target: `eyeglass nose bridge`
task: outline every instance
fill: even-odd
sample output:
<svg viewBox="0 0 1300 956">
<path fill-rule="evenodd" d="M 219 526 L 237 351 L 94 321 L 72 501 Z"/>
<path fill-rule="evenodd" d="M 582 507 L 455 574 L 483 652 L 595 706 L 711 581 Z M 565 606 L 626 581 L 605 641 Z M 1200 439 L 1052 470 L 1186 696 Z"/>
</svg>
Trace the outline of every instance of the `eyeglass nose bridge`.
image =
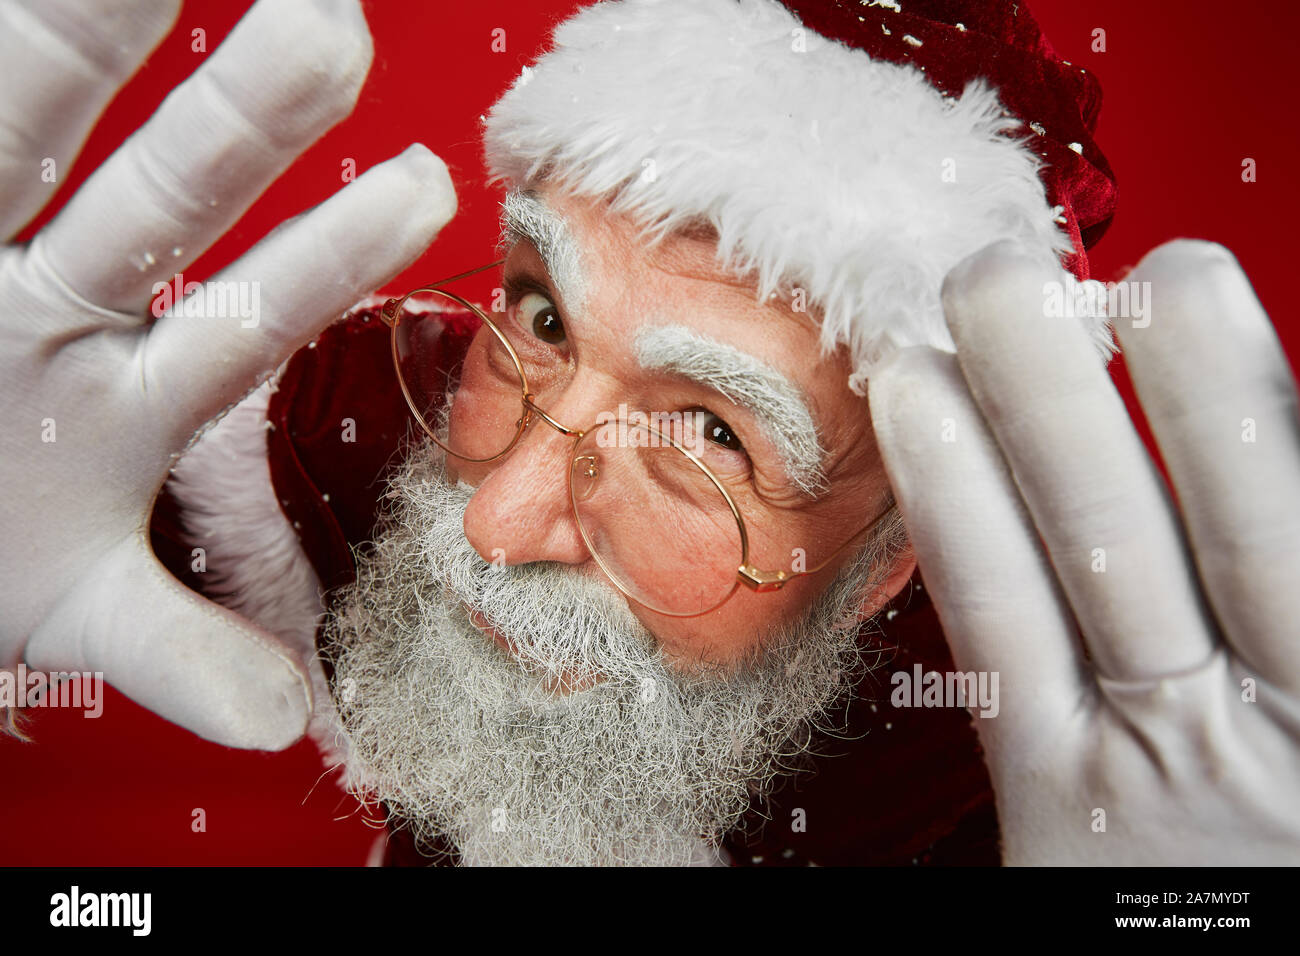
<svg viewBox="0 0 1300 956">
<path fill-rule="evenodd" d="M 530 415 L 535 414 L 552 427 L 567 437 L 578 439 L 585 435 L 584 431 L 571 429 L 561 424 L 542 408 L 536 404 L 531 393 L 525 393 L 522 400 L 526 410 L 526 418 L 523 425 L 527 426 Z"/>
</svg>

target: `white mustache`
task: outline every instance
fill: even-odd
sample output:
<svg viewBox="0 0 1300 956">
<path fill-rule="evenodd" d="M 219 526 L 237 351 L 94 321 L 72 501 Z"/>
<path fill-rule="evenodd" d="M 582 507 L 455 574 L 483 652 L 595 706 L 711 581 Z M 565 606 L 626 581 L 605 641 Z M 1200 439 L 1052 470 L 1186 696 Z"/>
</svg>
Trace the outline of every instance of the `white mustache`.
<svg viewBox="0 0 1300 956">
<path fill-rule="evenodd" d="M 462 516 L 475 489 L 445 482 L 423 485 L 411 505 L 426 510 L 435 526 L 425 530 L 444 544 L 428 554 L 429 572 L 461 606 L 479 614 L 511 643 L 518 663 L 531 672 L 568 683 L 639 681 L 646 669 L 662 659 L 654 637 L 631 612 L 623 596 L 608 583 L 566 565 L 550 562 L 535 562 L 519 565 L 496 565 L 482 559 L 461 531 Z"/>
</svg>

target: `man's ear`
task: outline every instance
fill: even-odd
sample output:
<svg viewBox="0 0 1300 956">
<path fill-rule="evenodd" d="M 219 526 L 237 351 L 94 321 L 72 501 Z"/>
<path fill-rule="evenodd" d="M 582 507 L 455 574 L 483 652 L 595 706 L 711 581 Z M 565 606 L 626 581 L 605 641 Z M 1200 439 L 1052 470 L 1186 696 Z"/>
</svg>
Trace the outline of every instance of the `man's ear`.
<svg viewBox="0 0 1300 956">
<path fill-rule="evenodd" d="M 865 620 L 876 614 L 898 594 L 913 575 L 917 564 L 913 548 L 909 539 L 906 544 L 893 558 L 887 576 L 883 582 L 867 593 L 859 610 L 859 620 Z"/>
</svg>

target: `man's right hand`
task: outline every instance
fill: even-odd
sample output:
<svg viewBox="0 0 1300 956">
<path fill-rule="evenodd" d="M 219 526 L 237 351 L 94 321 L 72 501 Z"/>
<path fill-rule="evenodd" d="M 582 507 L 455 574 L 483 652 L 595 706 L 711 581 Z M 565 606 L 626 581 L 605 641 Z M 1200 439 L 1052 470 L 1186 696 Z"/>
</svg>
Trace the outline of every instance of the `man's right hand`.
<svg viewBox="0 0 1300 956">
<path fill-rule="evenodd" d="M 232 284 L 256 311 L 227 304 L 223 316 L 152 318 L 154 283 L 168 283 L 217 239 L 302 151 L 351 111 L 371 63 L 372 45 L 358 0 L 263 0 L 248 13 L 225 42 L 89 180 L 29 245 L 0 247 L 0 488 L 8 500 L 0 517 L 0 667 L 25 660 L 39 670 L 96 671 L 139 703 L 206 738 L 231 746 L 279 750 L 301 737 L 312 709 L 304 662 L 272 635 L 188 590 L 167 572 L 149 548 L 152 504 L 171 467 L 196 435 L 363 295 L 380 286 L 421 253 L 455 212 L 455 193 L 443 162 L 419 144 L 363 175 L 324 204 L 278 229 L 209 281 Z M 79 0 L 0 0 L 0 235 L 9 239 L 43 207 L 55 187 L 41 176 L 51 166 L 63 176 L 103 107 L 170 28 L 178 13 L 176 0 L 106 0 L 91 11 Z"/>
</svg>

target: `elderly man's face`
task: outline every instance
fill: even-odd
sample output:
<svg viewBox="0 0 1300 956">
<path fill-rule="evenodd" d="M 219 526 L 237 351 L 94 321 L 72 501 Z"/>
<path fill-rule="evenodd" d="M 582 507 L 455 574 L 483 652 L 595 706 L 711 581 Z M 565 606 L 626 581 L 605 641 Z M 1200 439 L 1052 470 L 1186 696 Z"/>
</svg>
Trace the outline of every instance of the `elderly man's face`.
<svg viewBox="0 0 1300 956">
<path fill-rule="evenodd" d="M 601 573 L 577 529 L 566 485 L 573 439 L 538 422 L 505 459 L 477 464 L 443 454 L 430 439 L 413 447 L 392 481 L 386 520 L 373 546 L 358 553 L 358 580 L 338 594 L 324 633 L 350 786 L 385 805 L 424 842 L 446 837 L 469 863 L 681 863 L 711 858 L 713 845 L 764 788 L 810 746 L 811 730 L 851 686 L 862 656 L 855 625 L 901 587 L 914 562 L 866 534 L 819 572 L 763 595 L 740 589 L 721 607 L 701 617 L 669 617 L 630 601 Z M 514 206 L 516 241 L 504 270 L 511 301 L 495 320 L 512 334 L 540 333 L 558 370 L 537 392 L 538 405 L 563 426 L 582 431 L 620 407 L 665 412 L 707 409 L 709 445 L 698 452 L 726 484 L 750 529 L 751 562 L 766 570 L 790 568 L 796 547 L 813 567 L 886 509 L 888 490 L 863 401 L 848 390 L 845 361 L 820 356 L 818 330 L 804 315 L 755 301 L 752 292 L 719 273 L 709 241 L 675 238 L 650 255 L 634 242 L 632 228 L 593 205 L 542 195 L 543 205 Z M 635 529 L 638 554 L 664 563 L 667 581 L 737 560 L 671 534 L 677 501 L 666 495 Z M 492 424 L 463 383 L 443 424 L 452 446 Z"/>
<path fill-rule="evenodd" d="M 751 288 L 718 270 L 711 239 L 673 237 L 647 255 L 627 219 L 611 217 L 601 205 L 541 192 L 526 217 L 507 213 L 507 227 L 516 238 L 503 269 L 508 302 L 497 320 L 515 334 L 545 336 L 557 365 L 568 363 L 563 387 L 546 390 L 538 402 L 555 420 L 572 429 L 590 429 L 600 413 L 615 414 L 621 405 L 650 412 L 707 412 L 699 456 L 720 475 L 740 508 L 750 539 L 750 562 L 765 570 L 797 570 L 833 558 L 826 569 L 794 580 L 779 592 L 756 593 L 742 586 L 721 608 L 699 617 L 668 617 L 633 601 L 631 609 L 679 667 L 697 661 L 726 663 L 753 651 L 763 633 L 800 617 L 854 550 L 837 548 L 886 509 L 889 488 L 870 428 L 866 401 L 846 388 L 850 371 L 845 354 L 822 355 L 817 327 L 808 315 L 774 299 L 760 304 Z M 449 459 L 449 470 L 477 489 L 465 514 L 464 533 L 481 557 L 508 563 L 556 562 L 594 576 L 601 575 L 573 519 L 566 482 L 572 440 L 538 421 L 503 461 L 477 466 Z M 660 541 L 666 577 L 686 577 L 722 565 L 734 571 L 734 553 L 708 553 L 672 532 L 672 501 L 662 501 L 662 512 L 644 514 L 644 535 Z M 912 571 L 906 560 L 861 609 L 866 616 L 887 600 Z"/>
</svg>

